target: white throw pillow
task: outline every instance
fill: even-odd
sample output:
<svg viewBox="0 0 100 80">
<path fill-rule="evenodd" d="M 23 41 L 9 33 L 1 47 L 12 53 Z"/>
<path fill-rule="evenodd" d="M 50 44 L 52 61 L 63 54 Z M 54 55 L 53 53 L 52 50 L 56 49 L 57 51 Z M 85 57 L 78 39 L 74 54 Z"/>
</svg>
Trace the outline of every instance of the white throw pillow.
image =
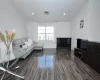
<svg viewBox="0 0 100 80">
<path fill-rule="evenodd" d="M 28 47 L 32 45 L 28 42 L 27 45 L 28 43 Z"/>
<path fill-rule="evenodd" d="M 32 39 L 28 39 L 28 44 L 31 46 L 33 43 Z"/>
<path fill-rule="evenodd" d="M 27 48 L 28 46 L 27 45 L 23 45 L 22 48 Z"/>
<path fill-rule="evenodd" d="M 28 42 L 25 42 L 25 44 L 28 48 Z"/>
<path fill-rule="evenodd" d="M 28 42 L 25 42 L 25 46 L 26 44 L 27 46 L 28 47 L 32 45 Z"/>
</svg>

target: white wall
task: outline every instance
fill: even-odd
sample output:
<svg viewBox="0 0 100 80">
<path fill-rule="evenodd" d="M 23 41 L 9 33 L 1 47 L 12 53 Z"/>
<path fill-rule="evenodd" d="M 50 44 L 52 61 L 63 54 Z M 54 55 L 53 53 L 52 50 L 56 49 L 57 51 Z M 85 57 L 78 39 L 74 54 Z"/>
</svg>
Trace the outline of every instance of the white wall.
<svg viewBox="0 0 100 80">
<path fill-rule="evenodd" d="M 89 0 L 87 4 L 85 5 L 84 6 L 73 20 L 72 25 L 71 23 L 72 29 L 72 48 L 73 50 L 75 46 L 76 48 L 76 40 L 77 38 L 86 39 L 90 41 L 93 41 L 100 42 L 100 35 L 99 37 L 100 31 L 100 0 Z M 84 28 L 80 29 L 80 20 L 81 20 L 84 19 Z"/>
<path fill-rule="evenodd" d="M 55 24 L 55 33 L 56 37 L 71 37 L 71 29 L 70 22 L 59 22 Z"/>
<path fill-rule="evenodd" d="M 71 30 L 70 23 L 69 22 L 65 22 L 53 23 L 42 23 L 32 22 L 28 22 L 27 28 L 28 32 L 28 36 L 34 40 L 40 42 L 40 43 L 44 43 L 44 48 L 56 48 L 56 38 L 59 37 L 71 37 Z M 41 25 L 51 25 L 52 26 L 53 24 L 54 28 L 54 32 L 55 30 L 54 37 L 54 41 L 38 41 L 38 26 Z"/>
<path fill-rule="evenodd" d="M 88 40 L 100 42 L 100 0 L 90 0 L 89 3 L 89 20 L 90 30 L 90 34 L 91 38 Z"/>
<path fill-rule="evenodd" d="M 15 29 L 17 33 L 16 38 L 19 38 L 27 36 L 26 35 L 25 31 L 26 32 L 25 26 L 26 28 L 26 23 L 19 15 L 13 7 L 11 3 L 9 1 L 11 0 L 0 0 L 0 29 L 1 27 L 3 31 L 10 29 Z"/>
<path fill-rule="evenodd" d="M 71 25 L 72 29 L 72 48 L 73 50 L 75 46 L 76 48 L 76 42 L 77 40 L 75 39 L 79 38 L 84 39 L 88 39 L 90 37 L 89 32 L 89 27 L 88 23 L 89 19 L 88 21 L 89 12 L 89 8 L 88 3 L 83 6 L 83 7 L 76 16 L 73 20 Z M 84 18 L 84 28 L 80 28 L 80 20 L 83 20 Z"/>
</svg>

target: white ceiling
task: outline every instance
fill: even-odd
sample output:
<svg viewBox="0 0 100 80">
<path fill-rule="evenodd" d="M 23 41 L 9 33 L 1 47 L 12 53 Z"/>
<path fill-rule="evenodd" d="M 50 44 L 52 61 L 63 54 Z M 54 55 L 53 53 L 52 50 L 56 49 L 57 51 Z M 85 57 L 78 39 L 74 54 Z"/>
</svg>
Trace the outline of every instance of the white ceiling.
<svg viewBox="0 0 100 80">
<path fill-rule="evenodd" d="M 72 20 L 72 19 L 82 7 L 87 1 L 88 0 L 12 0 L 13 5 L 19 13 L 25 17 L 25 19 L 39 22 L 53 22 L 57 21 L 59 22 L 68 21 Z M 50 13 L 50 15 L 44 15 L 44 11 L 49 11 Z M 66 14 L 64 17 L 63 13 L 67 13 Z M 32 11 L 34 14 L 35 15 L 32 15 Z"/>
</svg>

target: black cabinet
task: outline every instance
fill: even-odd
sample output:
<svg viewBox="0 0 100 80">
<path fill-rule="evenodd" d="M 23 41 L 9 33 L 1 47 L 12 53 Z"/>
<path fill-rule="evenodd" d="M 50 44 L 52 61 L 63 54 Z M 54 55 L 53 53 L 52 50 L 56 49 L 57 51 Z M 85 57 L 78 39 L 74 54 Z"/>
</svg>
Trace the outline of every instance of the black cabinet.
<svg viewBox="0 0 100 80">
<path fill-rule="evenodd" d="M 92 68 L 99 73 L 100 73 L 100 43 L 88 41 L 81 40 L 81 44 L 80 42 L 81 46 L 80 48 L 75 48 L 75 53 L 74 51 L 75 56 L 76 56 L 80 59 L 85 63 L 87 64 Z"/>
<path fill-rule="evenodd" d="M 94 42 L 89 42 L 88 44 L 88 48 L 87 52 L 89 57 L 88 56 L 87 62 L 91 67 L 99 73 L 100 73 L 100 43 Z"/>
<path fill-rule="evenodd" d="M 74 55 L 84 62 L 86 63 L 86 58 L 87 54 L 86 56 L 86 51 L 78 48 L 75 48 L 74 51 Z"/>
<path fill-rule="evenodd" d="M 57 49 L 71 49 L 71 38 L 57 38 Z"/>
</svg>

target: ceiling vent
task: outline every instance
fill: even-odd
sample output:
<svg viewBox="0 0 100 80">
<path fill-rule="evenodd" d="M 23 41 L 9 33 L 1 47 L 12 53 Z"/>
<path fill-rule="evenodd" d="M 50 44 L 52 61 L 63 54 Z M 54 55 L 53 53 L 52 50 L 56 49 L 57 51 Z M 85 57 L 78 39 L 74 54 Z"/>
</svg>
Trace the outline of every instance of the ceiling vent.
<svg viewBox="0 0 100 80">
<path fill-rule="evenodd" d="M 44 15 L 49 15 L 50 13 L 48 11 L 44 11 Z"/>
</svg>

